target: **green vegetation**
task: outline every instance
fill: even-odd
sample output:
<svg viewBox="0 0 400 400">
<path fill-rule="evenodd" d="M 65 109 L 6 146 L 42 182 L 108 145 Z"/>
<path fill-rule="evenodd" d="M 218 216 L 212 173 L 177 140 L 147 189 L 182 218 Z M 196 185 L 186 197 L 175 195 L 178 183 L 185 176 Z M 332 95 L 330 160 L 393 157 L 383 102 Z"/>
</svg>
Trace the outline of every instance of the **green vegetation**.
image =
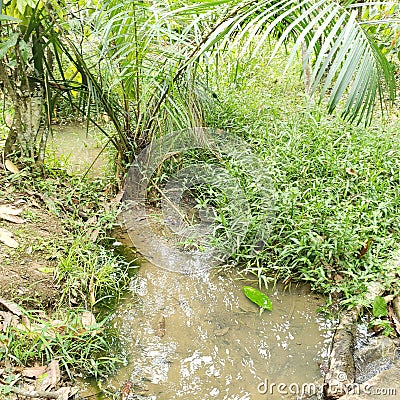
<svg viewBox="0 0 400 400">
<path fill-rule="evenodd" d="M 62 222 L 65 230 L 56 240 L 38 239 L 31 248 L 57 258 L 57 265 L 51 268 L 61 288 L 60 297 L 44 317 L 43 310 L 24 311 L 25 324 L 9 325 L 0 338 L 0 362 L 6 359 L 18 364 L 45 363 L 57 357 L 71 376 L 73 368 L 96 377 L 113 370 L 119 362 L 112 356 L 106 330 L 107 317 L 129 282 L 129 264 L 104 246 L 117 213 L 110 205 L 110 198 L 121 188 L 129 165 L 147 145 L 169 133 L 203 125 L 223 131 L 237 144 L 233 152 L 219 159 L 212 151 L 167 155 L 149 195 L 149 203 L 158 207 L 161 196 L 151 199 L 152 192 L 162 191 L 169 176 L 189 164 L 199 163 L 211 171 L 221 164 L 229 173 L 219 178 L 223 189 L 202 182 L 192 193 L 197 202 L 193 208 L 198 211 L 212 205 L 218 211 L 212 243 L 231 256 L 227 262 L 255 275 L 266 287 L 272 281 L 305 281 L 343 307 L 361 304 L 372 308 L 375 318 L 385 318 L 382 299 L 368 304 L 364 298 L 370 284 L 379 280 L 390 294 L 398 295 L 399 266 L 395 272 L 389 261 L 398 249 L 400 218 L 400 153 L 398 116 L 389 108 L 390 121 L 378 111 L 394 103 L 399 49 L 398 30 L 391 21 L 399 15 L 399 4 L 340 2 L 329 0 L 296 2 L 267 0 L 145 1 L 140 2 L 107 0 L 71 2 L 23 0 L 0 1 L 0 88 L 4 97 L 0 128 L 1 157 L 0 194 L 3 202 L 12 204 L 19 192 L 33 197 Z M 110 175 L 93 180 L 69 176 L 45 150 L 54 121 L 80 119 L 97 126 L 104 135 L 104 146 L 115 146 Z M 248 289 L 246 295 L 263 309 L 272 308 L 266 296 Z M 41 220 L 40 211 L 28 208 L 23 216 L 32 224 Z M 227 193 L 230 175 L 242 190 Z M 7 253 L 22 256 L 28 246 Z M 27 234 L 22 226 L 14 231 L 20 238 Z M 385 319 L 374 322 L 390 332 Z M 283 74 L 287 66 L 293 66 L 296 74 Z"/>
<path fill-rule="evenodd" d="M 271 311 L 273 307 L 271 301 L 266 294 L 250 286 L 243 286 L 243 291 L 247 298 L 260 307 L 260 315 L 264 310 L 268 310 Z"/>
<path fill-rule="evenodd" d="M 114 372 L 122 362 L 117 355 L 113 356 L 115 350 L 116 338 L 111 329 L 106 329 L 109 318 L 122 294 L 131 281 L 130 264 L 107 247 L 109 231 L 115 221 L 116 213 L 109 208 L 110 196 L 98 194 L 104 189 L 105 181 L 100 179 L 96 181 L 78 177 L 70 177 L 57 170 L 46 169 L 47 179 L 32 176 L 24 171 L 14 175 L 0 176 L 2 185 L 1 200 L 12 203 L 19 198 L 29 196 L 37 196 L 37 201 L 45 206 L 48 210 L 28 208 L 22 215 L 27 220 L 28 228 L 23 225 L 14 232 L 21 243 L 21 247 L 10 251 L 9 257 L 27 257 L 27 251 L 34 256 L 57 259 L 50 268 L 42 268 L 42 272 L 50 276 L 61 289 L 50 305 L 42 304 L 27 297 L 16 294 L 12 300 L 24 305 L 23 314 L 19 323 L 11 323 L 0 337 L 0 362 L 7 360 L 15 366 L 29 366 L 36 362 L 46 365 L 52 360 L 59 360 L 62 371 L 67 373 L 70 378 L 77 375 L 98 377 Z M 54 237 L 42 238 L 35 231 L 43 216 L 47 219 L 49 214 L 56 215 L 63 223 Z"/>
<path fill-rule="evenodd" d="M 240 73 L 241 81 L 232 85 L 220 75 L 219 93 L 220 107 L 211 112 L 210 123 L 243 138 L 249 143 L 263 165 L 262 173 L 270 175 L 275 195 L 275 217 L 272 230 L 261 251 L 251 261 L 241 258 L 256 275 L 273 276 L 288 283 L 292 278 L 310 281 L 314 289 L 335 297 L 339 295 L 343 304 L 356 304 L 361 302 L 369 284 L 377 280 L 383 280 L 388 290 L 398 292 L 394 278 L 386 275 L 387 263 L 398 248 L 400 215 L 399 177 L 400 165 L 400 143 L 396 138 L 400 123 L 397 119 L 385 121 L 377 118 L 375 124 L 368 128 L 355 127 L 336 117 L 330 117 L 301 94 L 301 86 L 292 75 L 281 80 L 278 61 L 273 67 L 247 65 Z M 243 255 L 247 254 L 246 246 L 253 245 L 249 241 L 242 249 Z M 255 200 L 248 191 L 250 204 Z"/>
</svg>

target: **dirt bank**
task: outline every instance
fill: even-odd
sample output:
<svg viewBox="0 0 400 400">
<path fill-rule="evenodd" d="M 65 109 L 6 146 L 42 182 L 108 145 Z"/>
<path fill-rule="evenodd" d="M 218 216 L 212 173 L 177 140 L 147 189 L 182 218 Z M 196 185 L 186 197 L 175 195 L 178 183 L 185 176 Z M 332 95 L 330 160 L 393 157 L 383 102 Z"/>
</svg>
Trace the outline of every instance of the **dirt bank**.
<svg viewBox="0 0 400 400">
<path fill-rule="evenodd" d="M 13 184 L 2 179 L 7 172 L 2 170 L 0 174 L 0 297 L 11 299 L 23 305 L 40 305 L 49 308 L 57 300 L 60 289 L 54 278 L 54 271 L 59 253 L 58 245 L 65 239 L 65 232 L 58 218 L 49 212 L 43 204 L 31 193 L 18 191 Z"/>
</svg>

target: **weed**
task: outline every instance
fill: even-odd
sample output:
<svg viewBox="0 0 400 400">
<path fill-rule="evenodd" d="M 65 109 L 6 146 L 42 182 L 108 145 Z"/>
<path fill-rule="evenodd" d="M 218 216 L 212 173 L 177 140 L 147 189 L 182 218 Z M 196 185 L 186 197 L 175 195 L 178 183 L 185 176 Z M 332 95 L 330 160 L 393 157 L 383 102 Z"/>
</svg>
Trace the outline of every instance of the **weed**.
<svg viewBox="0 0 400 400">
<path fill-rule="evenodd" d="M 343 304 L 350 305 L 361 301 L 371 281 L 382 280 L 391 292 L 398 292 L 399 288 L 388 276 L 387 261 L 396 249 L 399 240 L 400 208 L 400 144 L 396 137 L 400 121 L 384 121 L 377 117 L 375 124 L 369 128 L 356 127 L 323 113 L 313 102 L 304 102 L 302 83 L 291 77 L 282 85 L 279 64 L 264 68 L 254 66 L 240 72 L 241 81 L 236 80 L 234 86 L 219 70 L 219 107 L 208 112 L 209 124 L 227 131 L 231 135 L 239 135 L 251 145 L 263 167 L 259 172 L 270 176 L 270 183 L 276 196 L 275 218 L 269 236 L 265 238 L 262 248 L 256 255 L 249 257 L 247 247 L 252 246 L 250 234 L 236 256 L 236 262 L 258 276 L 272 276 L 282 280 L 299 279 L 309 281 L 314 289 L 333 296 L 341 296 Z M 246 194 L 250 204 L 257 204 L 257 198 L 247 184 Z M 252 215 L 257 226 L 257 208 L 252 208 Z"/>
<path fill-rule="evenodd" d="M 33 311 L 25 313 L 24 323 L 8 327 L 5 335 L 0 338 L 0 362 L 7 358 L 17 365 L 26 366 L 37 360 L 43 364 L 48 363 L 52 360 L 59 360 L 60 364 L 71 379 L 74 376 L 90 375 L 97 377 L 107 373 L 115 372 L 118 364 L 123 362 L 116 357 L 110 356 L 110 347 L 106 336 L 102 332 L 107 319 L 101 321 L 90 326 L 86 326 L 82 321 L 85 310 L 77 309 L 72 311 L 55 313 L 53 320 L 49 320 L 40 313 Z"/>
<path fill-rule="evenodd" d="M 79 303 L 83 303 L 86 308 L 92 308 L 99 305 L 112 309 L 118 301 L 122 292 L 128 285 L 130 280 L 129 271 L 129 263 L 125 262 L 122 258 L 112 254 L 112 251 L 95 245 L 83 237 L 75 237 L 74 241 L 67 251 L 65 256 L 60 257 L 59 264 L 57 270 L 57 280 L 64 285 L 64 290 L 60 299 L 60 306 L 66 301 L 70 306 Z"/>
</svg>

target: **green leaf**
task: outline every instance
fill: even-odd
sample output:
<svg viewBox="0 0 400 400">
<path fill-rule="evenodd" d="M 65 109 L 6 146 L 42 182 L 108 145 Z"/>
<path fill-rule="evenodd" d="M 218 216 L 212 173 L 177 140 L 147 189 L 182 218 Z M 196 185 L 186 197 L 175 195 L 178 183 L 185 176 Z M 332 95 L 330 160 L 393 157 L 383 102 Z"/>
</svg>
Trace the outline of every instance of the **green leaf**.
<svg viewBox="0 0 400 400">
<path fill-rule="evenodd" d="M 6 21 L 19 22 L 20 20 L 14 17 L 2 14 L 0 14 L 0 21 Z"/>
<path fill-rule="evenodd" d="M 254 303 L 258 305 L 261 309 L 265 309 L 271 311 L 272 309 L 272 303 L 268 296 L 262 292 L 250 286 L 243 286 L 243 291 L 246 297 Z"/>
<path fill-rule="evenodd" d="M 14 47 L 17 42 L 19 35 L 18 33 L 15 33 L 11 35 L 8 40 L 0 44 L 0 59 L 4 57 L 7 52 L 10 48 Z"/>
<path fill-rule="evenodd" d="M 387 313 L 386 302 L 384 298 L 380 296 L 376 296 L 373 302 L 373 314 L 375 318 L 387 316 Z"/>
</svg>

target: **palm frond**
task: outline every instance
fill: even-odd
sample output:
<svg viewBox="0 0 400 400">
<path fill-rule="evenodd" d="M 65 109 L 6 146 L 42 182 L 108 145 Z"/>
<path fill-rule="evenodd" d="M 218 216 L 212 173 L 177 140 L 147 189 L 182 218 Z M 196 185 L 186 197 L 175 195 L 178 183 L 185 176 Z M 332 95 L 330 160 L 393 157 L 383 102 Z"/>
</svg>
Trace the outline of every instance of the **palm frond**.
<svg viewBox="0 0 400 400">
<path fill-rule="evenodd" d="M 240 46 L 242 53 L 250 48 L 250 43 L 257 42 L 252 54 L 255 58 L 266 41 L 272 36 L 278 37 L 275 48 L 272 53 L 271 58 L 291 39 L 295 38 L 286 69 L 295 60 L 302 41 L 308 46 L 302 68 L 311 60 L 313 64 L 313 73 L 311 79 L 312 93 L 320 92 L 320 100 L 328 97 L 328 111 L 333 112 L 340 103 L 341 99 L 346 99 L 342 106 L 343 116 L 351 121 L 369 123 L 378 99 L 382 106 L 386 99 L 391 103 L 395 100 L 395 80 L 392 66 L 366 27 L 365 21 L 359 19 L 360 15 L 359 9 L 362 5 L 355 5 L 353 1 L 348 1 L 345 7 L 336 0 L 263 0 L 248 2 L 221 22 L 218 30 L 211 34 L 204 43 L 203 52 L 215 45 L 218 41 L 223 45 Z M 367 6 L 381 4 L 384 2 L 368 2 Z M 231 6 L 232 2 L 227 1 Z"/>
</svg>

